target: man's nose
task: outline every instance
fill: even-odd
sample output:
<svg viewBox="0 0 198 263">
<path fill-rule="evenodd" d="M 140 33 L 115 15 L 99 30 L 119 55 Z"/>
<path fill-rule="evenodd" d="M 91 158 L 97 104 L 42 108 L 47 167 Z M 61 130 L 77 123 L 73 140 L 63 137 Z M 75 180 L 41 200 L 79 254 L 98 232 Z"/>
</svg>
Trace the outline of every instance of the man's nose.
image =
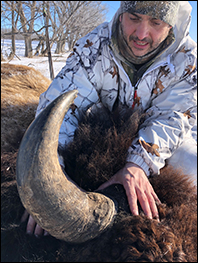
<svg viewBox="0 0 198 263">
<path fill-rule="evenodd" d="M 135 31 L 137 37 L 138 37 L 139 40 L 143 40 L 145 38 L 149 36 L 149 27 L 147 23 L 146 22 L 142 22 L 137 26 L 136 31 L 136 33 Z"/>
</svg>

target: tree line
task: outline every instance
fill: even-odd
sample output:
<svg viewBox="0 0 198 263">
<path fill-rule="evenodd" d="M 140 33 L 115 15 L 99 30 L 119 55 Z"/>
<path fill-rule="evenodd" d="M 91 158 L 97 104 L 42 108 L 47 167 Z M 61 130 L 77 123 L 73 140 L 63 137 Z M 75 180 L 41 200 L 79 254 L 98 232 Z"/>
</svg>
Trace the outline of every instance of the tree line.
<svg viewBox="0 0 198 263">
<path fill-rule="evenodd" d="M 69 51 L 72 49 L 77 39 L 85 35 L 106 20 L 107 7 L 101 3 L 103 1 L 1 1 L 1 38 L 8 39 L 12 39 L 12 50 L 9 56 L 10 57 L 14 56 L 16 49 L 15 40 L 20 39 L 24 39 L 25 45 L 25 52 L 24 56 L 30 58 L 36 55 L 46 55 L 53 44 L 56 43 L 56 48 L 55 53 L 58 54 L 65 52 L 65 47 L 66 43 Z M 34 40 L 39 40 L 38 45 L 34 54 L 33 55 L 32 42 Z"/>
</svg>

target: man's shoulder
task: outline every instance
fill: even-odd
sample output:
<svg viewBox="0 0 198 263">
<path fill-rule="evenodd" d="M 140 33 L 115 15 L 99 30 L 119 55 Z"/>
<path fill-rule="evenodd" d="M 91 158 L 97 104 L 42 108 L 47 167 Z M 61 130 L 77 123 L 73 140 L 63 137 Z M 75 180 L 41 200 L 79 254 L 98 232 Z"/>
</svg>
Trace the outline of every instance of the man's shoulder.
<svg viewBox="0 0 198 263">
<path fill-rule="evenodd" d="M 181 42 L 181 43 L 177 49 L 174 53 L 176 54 L 180 54 L 181 53 L 186 54 L 186 57 L 190 56 L 195 58 L 196 60 L 197 56 L 197 43 L 193 40 L 192 39 L 189 35 L 188 37 L 187 37 L 182 41 Z"/>
<path fill-rule="evenodd" d="M 111 58 L 109 52 L 109 37 L 110 35 L 109 24 L 110 23 L 106 22 L 98 26 L 92 31 L 83 37 L 78 40 L 75 44 L 73 48 L 73 52 L 70 55 L 67 60 L 69 67 L 71 67 L 71 63 L 73 65 L 77 63 L 77 61 L 80 61 L 81 65 L 82 66 L 87 68 L 85 69 L 90 69 L 94 67 L 95 63 L 96 64 L 99 60 L 103 66 L 103 68 L 107 68 L 107 61 L 110 61 Z"/>
<path fill-rule="evenodd" d="M 104 22 L 95 28 L 93 30 L 83 37 L 77 40 L 75 46 L 85 47 L 89 47 L 94 46 L 94 49 L 96 45 L 98 49 L 100 43 L 106 41 L 108 41 L 110 36 L 109 24 L 108 22 Z"/>
</svg>

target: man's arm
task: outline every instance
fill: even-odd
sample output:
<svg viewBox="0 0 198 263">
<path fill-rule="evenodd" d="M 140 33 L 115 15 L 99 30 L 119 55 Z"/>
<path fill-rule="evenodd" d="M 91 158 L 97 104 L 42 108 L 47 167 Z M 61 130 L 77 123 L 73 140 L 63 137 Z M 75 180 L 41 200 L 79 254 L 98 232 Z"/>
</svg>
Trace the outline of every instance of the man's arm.
<svg viewBox="0 0 198 263">
<path fill-rule="evenodd" d="M 152 173 L 155 174 L 159 174 L 160 170 L 165 164 L 165 160 L 170 158 L 183 141 L 190 136 L 192 136 L 192 129 L 196 126 L 197 114 L 197 73 L 196 67 L 189 76 L 185 76 L 185 74 L 178 79 L 171 81 L 171 78 L 167 80 L 164 77 L 164 82 L 161 83 L 165 86 L 162 92 L 153 97 L 150 108 L 147 111 L 147 116 L 144 122 L 140 127 L 138 135 L 129 149 L 129 154 L 127 160 L 129 162 L 134 162 L 142 168 L 148 176 Z"/>
</svg>

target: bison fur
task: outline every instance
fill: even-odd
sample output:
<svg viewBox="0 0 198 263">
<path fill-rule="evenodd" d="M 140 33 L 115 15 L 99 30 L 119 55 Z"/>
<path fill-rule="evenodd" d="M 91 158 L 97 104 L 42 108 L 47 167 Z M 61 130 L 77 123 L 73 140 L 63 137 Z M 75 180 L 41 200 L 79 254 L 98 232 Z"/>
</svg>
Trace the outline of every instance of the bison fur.
<svg viewBox="0 0 198 263">
<path fill-rule="evenodd" d="M 34 118 L 38 104 L 40 94 L 44 92 L 48 87 L 50 85 L 51 81 L 45 77 L 38 71 L 31 67 L 26 66 L 22 65 L 15 65 L 7 63 L 1 63 L 1 152 L 5 151 L 9 152 L 19 147 L 19 144 L 24 133 Z"/>
<path fill-rule="evenodd" d="M 130 213 L 124 188 L 120 185 L 113 185 L 99 192 L 111 197 L 117 205 L 118 212 L 112 225 L 98 237 L 80 244 L 71 244 L 64 241 L 58 240 L 51 236 L 43 236 L 39 238 L 25 234 L 26 222 L 21 223 L 20 219 L 24 210 L 18 195 L 15 177 L 16 151 L 15 155 L 9 154 L 3 156 L 2 163 L 1 204 L 2 209 L 1 218 L 1 262 L 25 262 L 29 261 L 36 262 L 122 262 L 197 262 L 197 198 L 196 189 L 189 176 L 168 166 L 162 169 L 160 175 L 151 177 L 150 181 L 162 204 L 158 205 L 160 221 L 148 219 L 140 209 L 140 216 L 134 216 Z M 136 133 L 143 117 L 139 112 L 133 113 L 129 111 L 121 115 L 122 110 L 117 110 L 112 114 L 105 109 L 105 113 L 100 111 L 87 116 L 83 115 L 79 122 L 79 127 L 76 131 L 74 139 L 70 144 L 59 150 L 65 161 L 65 170 L 78 185 L 88 191 L 97 191 L 98 186 L 109 178 L 125 164 L 127 149 Z"/>
<path fill-rule="evenodd" d="M 22 137 L 28 126 L 34 118 L 39 96 L 49 86 L 50 81 L 32 68 L 7 64 L 2 64 L 1 73 L 2 103 L 1 107 L 2 115 L 1 186 L 1 262 L 9 262 L 88 262 L 105 262 L 110 261 L 121 262 L 166 262 L 170 261 L 177 262 L 197 262 L 197 198 L 196 189 L 189 176 L 170 167 L 162 168 L 160 176 L 154 176 L 149 179 L 162 203 L 158 206 L 160 217 L 160 222 L 148 219 L 141 211 L 139 216 L 134 216 L 130 213 L 124 189 L 121 185 L 110 186 L 100 192 L 114 199 L 117 205 L 118 213 L 112 226 L 95 239 L 81 244 L 72 244 L 56 239 L 51 236 L 43 236 L 39 238 L 26 234 L 26 222 L 22 223 L 20 221 L 24 208 L 18 195 L 15 177 L 17 152 Z M 88 191 L 95 191 L 99 185 L 110 177 L 125 164 L 128 147 L 136 133 L 142 117 L 139 113 L 134 113 L 132 118 L 130 110 L 123 114 L 123 110 L 117 110 L 112 114 L 105 109 L 101 109 L 106 112 L 101 112 L 87 116 L 83 115 L 80 120 L 80 127 L 76 130 L 74 142 L 59 150 L 65 161 L 65 168 L 70 177 L 80 186 Z"/>
</svg>

